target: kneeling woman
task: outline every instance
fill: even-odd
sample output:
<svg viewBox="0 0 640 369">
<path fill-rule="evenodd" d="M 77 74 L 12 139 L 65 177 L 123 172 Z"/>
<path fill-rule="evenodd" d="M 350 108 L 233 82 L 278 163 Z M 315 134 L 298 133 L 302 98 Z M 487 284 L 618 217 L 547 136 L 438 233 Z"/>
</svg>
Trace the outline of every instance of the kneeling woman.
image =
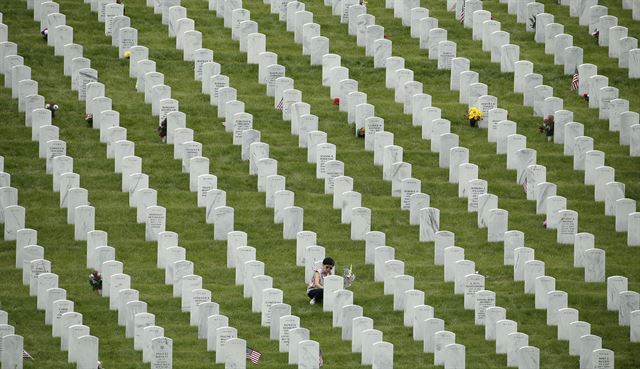
<svg viewBox="0 0 640 369">
<path fill-rule="evenodd" d="M 335 261 L 332 258 L 328 257 L 322 261 L 322 267 L 314 271 L 314 273 L 308 285 L 307 294 L 311 300 L 310 299 L 310 304 L 321 303 L 323 298 L 323 292 L 324 278 L 332 274 L 332 271 L 335 265 Z"/>
</svg>

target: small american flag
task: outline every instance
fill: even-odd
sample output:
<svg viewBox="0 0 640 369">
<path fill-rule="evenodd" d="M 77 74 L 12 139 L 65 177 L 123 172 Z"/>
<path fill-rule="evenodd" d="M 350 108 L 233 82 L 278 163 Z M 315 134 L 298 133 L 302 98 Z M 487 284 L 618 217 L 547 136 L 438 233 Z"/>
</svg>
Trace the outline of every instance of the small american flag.
<svg viewBox="0 0 640 369">
<path fill-rule="evenodd" d="M 324 360 L 322 351 L 320 349 L 319 354 L 319 367 L 322 367 L 324 364 Z"/>
<path fill-rule="evenodd" d="M 249 347 L 246 347 L 246 358 L 250 360 L 253 364 L 258 364 L 259 361 L 261 356 L 261 353 Z"/>
<path fill-rule="evenodd" d="M 23 354 L 22 355 L 23 359 L 32 359 L 33 361 L 33 358 L 27 351 L 23 350 Z"/>
<path fill-rule="evenodd" d="M 526 177 L 525 176 L 522 186 L 525 194 L 526 192 L 527 194 L 528 186 L 528 182 Z"/>
<path fill-rule="evenodd" d="M 572 77 L 571 84 L 571 90 L 574 91 L 578 89 L 579 87 L 579 74 L 577 68 L 576 68 L 574 73 Z"/>
<path fill-rule="evenodd" d="M 281 110 L 279 111 L 283 110 L 283 98 L 281 98 L 276 107 L 276 110 Z"/>
<path fill-rule="evenodd" d="M 462 24 L 464 23 L 465 15 L 465 6 L 463 6 L 461 12 L 460 19 L 460 23 Z"/>
</svg>

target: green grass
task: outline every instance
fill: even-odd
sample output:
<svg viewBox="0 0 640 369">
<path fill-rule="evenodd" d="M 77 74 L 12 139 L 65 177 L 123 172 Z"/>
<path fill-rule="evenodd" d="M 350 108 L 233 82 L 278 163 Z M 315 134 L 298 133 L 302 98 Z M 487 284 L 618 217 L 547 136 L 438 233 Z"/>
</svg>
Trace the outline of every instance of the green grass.
<svg viewBox="0 0 640 369">
<path fill-rule="evenodd" d="M 174 344 L 174 368 L 211 368 L 214 357 L 196 334 L 163 280 L 164 272 L 155 268 L 155 243 L 144 242 L 144 226 L 135 223 L 135 209 L 129 209 L 127 195 L 120 192 L 120 180 L 98 139 L 98 132 L 84 127 L 84 106 L 69 89 L 69 78 L 62 76 L 62 62 L 40 38 L 38 26 L 22 1 L 8 0 L 0 4 L 9 33 L 39 84 L 40 94 L 62 106 L 55 119 L 62 136 L 96 212 L 96 228 L 105 230 L 139 293 Z M 234 285 L 233 271 L 226 268 L 226 242 L 212 241 L 212 227 L 204 223 L 204 210 L 196 208 L 195 194 L 188 192 L 188 177 L 180 174 L 180 162 L 171 160 L 173 148 L 159 143 L 154 131 L 157 121 L 128 77 L 128 61 L 121 61 L 88 5 L 76 0 L 61 0 L 60 8 L 75 31 L 74 42 L 82 44 L 107 91 L 143 162 L 143 171 L 150 175 L 150 186 L 158 190 L 158 204 L 167 207 L 167 229 L 179 232 L 181 244 L 215 300 L 248 344 L 263 353 L 262 368 L 283 368 L 287 356 L 278 352 L 277 342 L 268 340 L 268 329 L 260 327 L 260 316 L 250 312 L 250 300 L 242 298 L 242 288 Z M 286 301 L 323 348 L 327 368 L 359 368 L 360 358 L 331 326 L 331 316 L 309 306 L 304 295 L 303 269 L 294 266 L 295 242 L 282 240 L 281 225 L 273 226 L 273 211 L 264 207 L 264 195 L 256 192 L 256 178 L 248 176 L 247 164 L 240 160 L 240 147 L 234 146 L 193 77 L 193 65 L 184 61 L 157 15 L 141 1 L 127 1 L 127 14 L 139 32 L 139 44 L 147 46 L 172 91 L 211 164 L 211 173 L 218 176 L 218 187 L 227 191 L 227 204 L 235 208 L 236 229 L 245 231 L 277 288 L 283 289 Z M 468 368 L 506 368 L 504 356 L 496 355 L 493 342 L 484 342 L 484 329 L 473 325 L 473 313 L 462 309 L 462 296 L 452 294 L 452 283 L 442 283 L 442 268 L 433 265 L 433 244 L 418 242 L 418 227 L 408 225 L 408 213 L 399 211 L 399 199 L 390 197 L 390 184 L 381 180 L 381 169 L 372 165 L 372 153 L 364 151 L 362 141 L 353 139 L 353 129 L 329 99 L 328 88 L 320 87 L 321 67 L 312 66 L 286 29 L 260 0 L 243 3 L 268 39 L 267 49 L 277 53 L 280 61 L 320 120 L 320 129 L 327 132 L 366 206 L 372 209 L 372 229 L 386 232 L 388 244 L 396 248 L 396 258 L 405 261 L 406 273 L 416 277 L 416 288 L 425 291 L 427 301 L 466 347 Z M 422 344 L 412 341 L 410 329 L 402 327 L 402 314 L 391 311 L 392 297 L 383 295 L 381 283 L 373 283 L 373 268 L 364 265 L 364 242 L 349 241 L 349 227 L 340 223 L 340 213 L 331 208 L 331 197 L 323 194 L 323 183 L 315 179 L 315 166 L 306 163 L 306 151 L 297 148 L 297 141 L 257 81 L 257 66 L 245 64 L 246 58 L 205 1 L 185 0 L 183 4 L 203 35 L 203 47 L 209 47 L 246 106 L 278 166 L 279 173 L 287 178 L 287 189 L 296 193 L 296 205 L 305 208 L 305 228 L 318 233 L 318 242 L 342 265 L 353 263 L 358 279 L 353 288 L 355 300 L 394 346 L 396 368 L 432 367 L 433 355 L 422 353 Z M 486 243 L 486 232 L 475 227 L 475 214 L 466 213 L 466 201 L 457 198 L 457 187 L 447 183 L 448 172 L 438 168 L 436 156 L 393 98 L 393 92 L 384 88 L 384 73 L 373 69 L 373 63 L 321 1 L 305 3 L 331 42 L 331 52 L 341 54 L 343 62 L 384 121 L 387 130 L 395 133 L 395 143 L 404 147 L 404 157 L 441 213 L 442 228 L 455 232 L 457 242 L 486 278 L 487 289 L 497 292 L 497 303 L 541 351 L 541 368 L 578 368 L 577 359 L 568 355 L 568 343 L 555 341 L 556 328 L 546 326 L 546 313 L 533 309 L 533 296 L 523 295 L 523 282 L 513 282 L 511 269 L 502 265 L 502 245 Z M 638 345 L 629 343 L 628 328 L 617 326 L 617 314 L 606 311 L 606 285 L 584 283 L 581 269 L 572 268 L 573 247 L 556 245 L 554 232 L 544 230 L 531 202 L 526 202 L 513 173 L 505 171 L 505 157 L 495 155 L 495 146 L 486 142 L 486 132 L 466 128 L 462 116 L 466 107 L 458 103 L 457 94 L 448 90 L 449 74 L 436 68 L 398 20 L 378 1 L 369 1 L 369 11 L 394 42 L 394 55 L 403 57 L 448 120 L 480 170 L 480 177 L 489 180 L 489 190 L 500 197 L 500 207 L 510 211 L 510 228 L 525 231 L 527 245 L 536 249 L 536 258 L 546 263 L 546 273 L 557 278 L 557 288 L 568 291 L 570 306 L 580 310 L 580 319 L 592 323 L 592 333 L 603 337 L 603 346 L 615 350 L 618 369 L 639 367 Z M 0 155 L 5 156 L 5 171 L 12 173 L 12 186 L 19 189 L 19 203 L 27 209 L 27 226 L 39 230 L 39 241 L 68 295 L 100 341 L 100 356 L 107 368 L 140 368 L 142 354 L 135 352 L 105 300 L 92 293 L 86 282 L 85 243 L 73 241 L 73 227 L 66 224 L 66 211 L 58 208 L 58 195 L 51 192 L 51 178 L 44 174 L 44 161 L 37 159 L 37 144 L 30 141 L 30 131 L 8 89 L 0 89 L 3 117 L 0 123 Z M 582 185 L 582 175 L 572 170 L 572 158 L 564 157 L 560 146 L 547 143 L 535 130 L 540 121 L 521 105 L 522 96 L 512 92 L 512 74 L 501 74 L 498 67 L 444 7 L 442 2 L 422 1 L 458 45 L 458 55 L 468 57 L 482 80 L 528 139 L 528 147 L 538 150 L 538 163 L 548 166 L 547 179 L 558 184 L 559 194 L 568 197 L 568 207 L 580 212 L 580 231 L 595 233 L 597 246 L 607 251 L 607 275 L 627 275 L 630 289 L 639 290 L 639 250 L 626 247 L 626 235 L 614 232 L 614 219 L 603 216 L 603 204 L 593 202 L 593 187 Z M 617 143 L 618 138 L 568 87 L 570 80 L 514 18 L 506 13 L 506 5 L 487 0 L 484 7 L 494 13 L 521 49 L 521 59 L 528 59 L 585 127 L 585 134 L 594 137 L 597 149 L 605 151 L 607 164 L 616 168 L 616 179 L 627 184 L 627 197 L 639 199 L 640 162 Z M 25 348 L 37 359 L 25 367 L 71 368 L 34 303 L 19 281 L 21 273 L 14 268 L 15 243 L 1 241 L 0 246 L 0 308 L 7 311 L 17 333 L 25 336 Z M 640 89 L 591 37 L 563 7 L 546 2 L 546 11 L 552 11 L 574 37 L 574 44 L 585 48 L 585 61 L 595 63 L 637 112 Z M 607 4 L 623 25 L 637 33 L 637 24 L 619 4 Z"/>
</svg>

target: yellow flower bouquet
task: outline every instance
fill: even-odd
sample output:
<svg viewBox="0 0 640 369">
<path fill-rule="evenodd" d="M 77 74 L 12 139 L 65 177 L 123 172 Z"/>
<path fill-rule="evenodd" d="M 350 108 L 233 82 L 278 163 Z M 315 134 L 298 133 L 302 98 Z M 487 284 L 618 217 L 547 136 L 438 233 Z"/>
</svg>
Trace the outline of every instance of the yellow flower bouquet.
<svg viewBox="0 0 640 369">
<path fill-rule="evenodd" d="M 483 114 L 484 115 L 482 111 L 475 107 L 470 107 L 467 114 L 465 118 L 469 120 L 470 124 L 471 127 L 475 127 L 477 122 L 478 121 L 483 118 Z"/>
</svg>

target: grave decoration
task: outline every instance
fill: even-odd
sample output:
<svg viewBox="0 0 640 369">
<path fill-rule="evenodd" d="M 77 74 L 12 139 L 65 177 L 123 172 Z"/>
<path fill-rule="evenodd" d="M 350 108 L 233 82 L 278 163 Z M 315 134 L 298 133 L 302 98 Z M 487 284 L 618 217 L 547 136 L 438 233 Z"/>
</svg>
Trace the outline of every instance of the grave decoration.
<svg viewBox="0 0 640 369">
<path fill-rule="evenodd" d="M 552 141 L 554 134 L 554 115 L 550 114 L 543 119 L 543 123 L 539 126 L 539 129 L 540 133 L 544 133 L 547 138 L 547 141 Z"/>
<path fill-rule="evenodd" d="M 530 28 L 534 30 L 536 29 L 536 20 L 537 20 L 535 16 L 533 16 L 529 18 Z"/>
<path fill-rule="evenodd" d="M 595 31 L 591 33 L 592 37 L 594 37 L 594 38 L 597 44 L 599 41 L 599 31 L 597 28 Z"/>
<path fill-rule="evenodd" d="M 84 119 L 88 126 L 88 127 L 92 127 L 93 125 L 93 114 L 89 114 L 91 113 L 85 115 Z"/>
<path fill-rule="evenodd" d="M 589 102 L 589 95 L 588 93 L 584 93 L 580 96 L 587 102 Z"/>
<path fill-rule="evenodd" d="M 478 107 L 473 107 L 473 106 L 469 108 L 468 112 L 465 116 L 465 119 L 469 120 L 470 126 L 472 127 L 476 127 L 478 121 L 482 119 L 484 115 L 482 111 L 477 108 Z"/>
<path fill-rule="evenodd" d="M 572 76 L 570 86 L 571 91 L 575 91 L 579 89 L 579 73 L 577 68 L 576 67 L 575 71 Z"/>
<path fill-rule="evenodd" d="M 167 118 L 166 118 L 162 120 L 157 129 L 158 134 L 161 139 L 163 143 L 166 142 L 167 132 Z"/>
<path fill-rule="evenodd" d="M 94 270 L 89 276 L 89 283 L 93 290 L 98 292 L 100 294 L 102 290 L 102 278 L 100 273 L 96 270 Z"/>
<path fill-rule="evenodd" d="M 262 354 L 259 352 L 247 346 L 246 349 L 246 358 L 249 360 L 254 364 L 258 364 L 259 361 Z"/>
<path fill-rule="evenodd" d="M 42 32 L 40 32 L 42 36 L 45 41 L 48 40 L 48 28 L 45 27 L 45 28 L 40 31 Z"/>
<path fill-rule="evenodd" d="M 366 132 L 364 127 L 362 127 L 358 129 L 357 133 L 357 137 L 360 138 L 364 138 L 365 136 L 365 132 Z"/>
<path fill-rule="evenodd" d="M 340 100 L 339 98 L 336 98 L 332 99 L 332 104 L 334 105 L 338 105 L 340 104 Z"/>
<path fill-rule="evenodd" d="M 351 265 L 347 268 L 346 266 L 343 271 L 344 284 L 344 288 L 346 289 L 350 287 L 355 280 L 356 277 L 352 270 L 352 265 Z"/>
<path fill-rule="evenodd" d="M 46 103 L 45 108 L 51 111 L 51 118 L 54 118 L 55 116 L 56 111 L 60 110 L 59 109 L 59 106 L 54 102 L 52 101 L 50 101 Z"/>
<path fill-rule="evenodd" d="M 127 50 L 126 52 L 125 50 L 123 57 L 124 55 L 124 59 L 130 59 L 131 55 L 131 51 Z"/>
</svg>

